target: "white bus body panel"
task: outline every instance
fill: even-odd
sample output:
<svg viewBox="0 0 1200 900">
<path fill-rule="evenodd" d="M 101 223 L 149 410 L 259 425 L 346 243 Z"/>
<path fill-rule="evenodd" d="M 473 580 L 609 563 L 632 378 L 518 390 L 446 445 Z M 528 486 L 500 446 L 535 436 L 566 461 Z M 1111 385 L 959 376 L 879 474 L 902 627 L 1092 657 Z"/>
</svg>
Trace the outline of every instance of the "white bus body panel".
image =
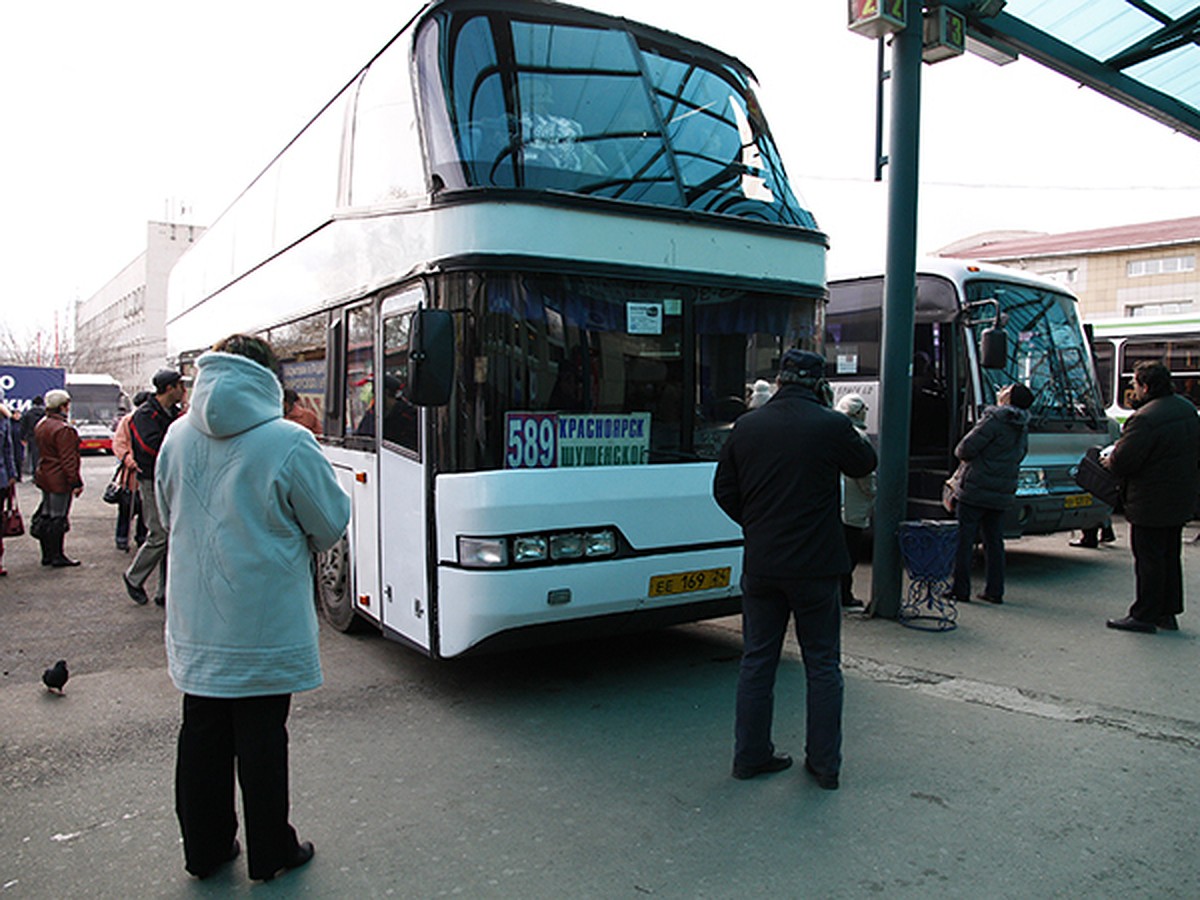
<svg viewBox="0 0 1200 900">
<path fill-rule="evenodd" d="M 795 234 L 752 231 L 707 220 L 700 224 L 646 215 L 646 210 L 601 212 L 555 205 L 481 200 L 432 208 L 397 210 L 388 215 L 338 217 L 278 256 L 209 297 L 189 289 L 201 273 L 190 272 L 186 254 L 172 270 L 168 315 L 168 353 L 177 354 L 215 342 L 227 334 L 230 321 L 245 321 L 248 312 L 257 319 L 246 326 L 249 331 L 385 287 L 440 261 L 463 256 L 531 256 L 568 261 L 573 268 L 585 263 L 745 279 L 748 272 L 763 280 L 823 286 L 825 278 L 825 246 L 820 242 L 797 241 Z"/>
<path fill-rule="evenodd" d="M 323 448 L 334 469 L 340 484 L 351 497 L 352 509 L 347 535 L 350 549 L 352 582 L 350 589 L 356 608 L 362 616 L 379 623 L 381 615 L 381 598 L 379 586 L 378 475 L 376 454 L 326 445 Z"/>
<path fill-rule="evenodd" d="M 521 627 L 734 597 L 740 594 L 741 561 L 740 528 L 723 514 L 710 495 L 715 464 L 520 470 L 440 476 L 436 479 L 439 655 L 456 656 L 488 636 Z M 574 562 L 504 570 L 466 569 L 457 567 L 457 537 L 520 534 L 615 525 L 636 553 L 628 558 Z M 648 585 L 652 576 L 729 566 L 732 573 L 728 588 L 651 598 Z M 549 604 L 549 593 L 570 589 L 569 603 Z"/>
</svg>

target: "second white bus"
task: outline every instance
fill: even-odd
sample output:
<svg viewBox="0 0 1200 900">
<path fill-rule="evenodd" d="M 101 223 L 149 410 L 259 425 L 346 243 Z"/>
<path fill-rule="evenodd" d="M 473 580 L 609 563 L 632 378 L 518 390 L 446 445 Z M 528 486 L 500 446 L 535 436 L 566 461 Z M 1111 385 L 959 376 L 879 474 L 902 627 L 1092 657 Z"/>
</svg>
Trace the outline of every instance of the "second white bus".
<svg viewBox="0 0 1200 900">
<path fill-rule="evenodd" d="M 1028 451 L 1020 470 L 1016 499 L 1006 519 L 1005 530 L 1011 536 L 1077 529 L 1100 524 L 1111 510 L 1074 484 L 1074 468 L 1089 446 L 1109 444 L 1114 429 L 1105 415 L 1087 343 L 1077 312 L 1077 299 L 1053 281 L 1018 270 L 941 258 L 918 261 L 910 433 L 909 518 L 944 518 L 941 502 L 942 484 L 957 464 L 952 450 L 1006 383 L 1021 382 L 1033 391 Z M 869 431 L 876 433 L 882 328 L 883 274 L 872 273 L 831 280 L 826 323 L 826 353 L 836 394 L 854 391 L 865 394 L 872 411 Z M 986 366 L 981 347 L 984 330 L 993 327 L 1003 330 L 1007 354 L 996 368 Z"/>
</svg>

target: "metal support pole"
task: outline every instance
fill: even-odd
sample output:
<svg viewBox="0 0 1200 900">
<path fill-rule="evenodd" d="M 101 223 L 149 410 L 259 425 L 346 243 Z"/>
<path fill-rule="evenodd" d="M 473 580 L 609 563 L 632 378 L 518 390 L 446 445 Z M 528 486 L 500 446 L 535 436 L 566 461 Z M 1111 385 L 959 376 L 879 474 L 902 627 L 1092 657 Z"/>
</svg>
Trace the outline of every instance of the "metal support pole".
<svg viewBox="0 0 1200 900">
<path fill-rule="evenodd" d="M 888 226 L 881 357 L 878 490 L 875 505 L 871 614 L 895 619 L 898 615 L 903 584 L 902 562 L 899 551 L 898 526 L 907 514 L 912 362 L 914 341 L 920 92 L 922 57 L 922 3 L 918 0 L 906 0 L 906 28 L 894 36 L 891 75 L 892 98 L 888 176 Z"/>
</svg>

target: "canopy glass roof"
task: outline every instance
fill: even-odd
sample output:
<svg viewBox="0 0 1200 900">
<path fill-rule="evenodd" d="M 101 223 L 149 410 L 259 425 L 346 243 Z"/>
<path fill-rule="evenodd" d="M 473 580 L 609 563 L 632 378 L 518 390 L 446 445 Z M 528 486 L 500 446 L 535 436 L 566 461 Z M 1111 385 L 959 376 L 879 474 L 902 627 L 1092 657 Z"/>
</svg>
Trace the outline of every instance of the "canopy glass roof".
<svg viewBox="0 0 1200 900">
<path fill-rule="evenodd" d="M 996 50 L 1027 56 L 1200 140 L 1200 4 L 1194 0 L 1007 0 L 945 0 L 968 17 L 968 36 Z"/>
</svg>

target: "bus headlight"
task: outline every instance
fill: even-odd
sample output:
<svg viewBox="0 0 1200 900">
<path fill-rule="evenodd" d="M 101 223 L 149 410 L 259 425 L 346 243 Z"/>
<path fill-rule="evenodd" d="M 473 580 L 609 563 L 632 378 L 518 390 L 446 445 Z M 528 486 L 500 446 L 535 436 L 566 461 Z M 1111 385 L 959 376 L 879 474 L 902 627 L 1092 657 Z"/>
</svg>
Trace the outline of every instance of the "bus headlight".
<svg viewBox="0 0 1200 900">
<path fill-rule="evenodd" d="M 584 552 L 586 556 L 591 557 L 609 556 L 615 554 L 617 546 L 615 532 L 610 530 L 587 533 L 584 537 Z"/>
<path fill-rule="evenodd" d="M 506 566 L 508 562 L 507 541 L 502 538 L 481 538 L 458 536 L 458 558 L 461 565 L 468 568 L 489 568 Z"/>
<path fill-rule="evenodd" d="M 522 566 L 561 562 L 566 563 L 589 561 L 617 555 L 619 547 L 617 529 L 609 527 L 591 531 L 560 531 L 537 534 L 488 537 L 457 536 L 458 564 L 465 568 L 505 568 L 513 565 Z"/>
<path fill-rule="evenodd" d="M 1020 468 L 1018 475 L 1016 491 L 1017 495 L 1038 494 L 1043 494 L 1047 493 L 1044 470 L 1040 468 Z"/>
<path fill-rule="evenodd" d="M 545 537 L 537 535 L 519 536 L 513 539 L 513 562 L 518 563 L 525 563 L 545 560 L 547 557 L 548 543 Z"/>
<path fill-rule="evenodd" d="M 578 532 L 552 535 L 549 540 L 549 550 L 551 559 L 570 559 L 582 557 L 584 550 L 584 536 Z"/>
</svg>

